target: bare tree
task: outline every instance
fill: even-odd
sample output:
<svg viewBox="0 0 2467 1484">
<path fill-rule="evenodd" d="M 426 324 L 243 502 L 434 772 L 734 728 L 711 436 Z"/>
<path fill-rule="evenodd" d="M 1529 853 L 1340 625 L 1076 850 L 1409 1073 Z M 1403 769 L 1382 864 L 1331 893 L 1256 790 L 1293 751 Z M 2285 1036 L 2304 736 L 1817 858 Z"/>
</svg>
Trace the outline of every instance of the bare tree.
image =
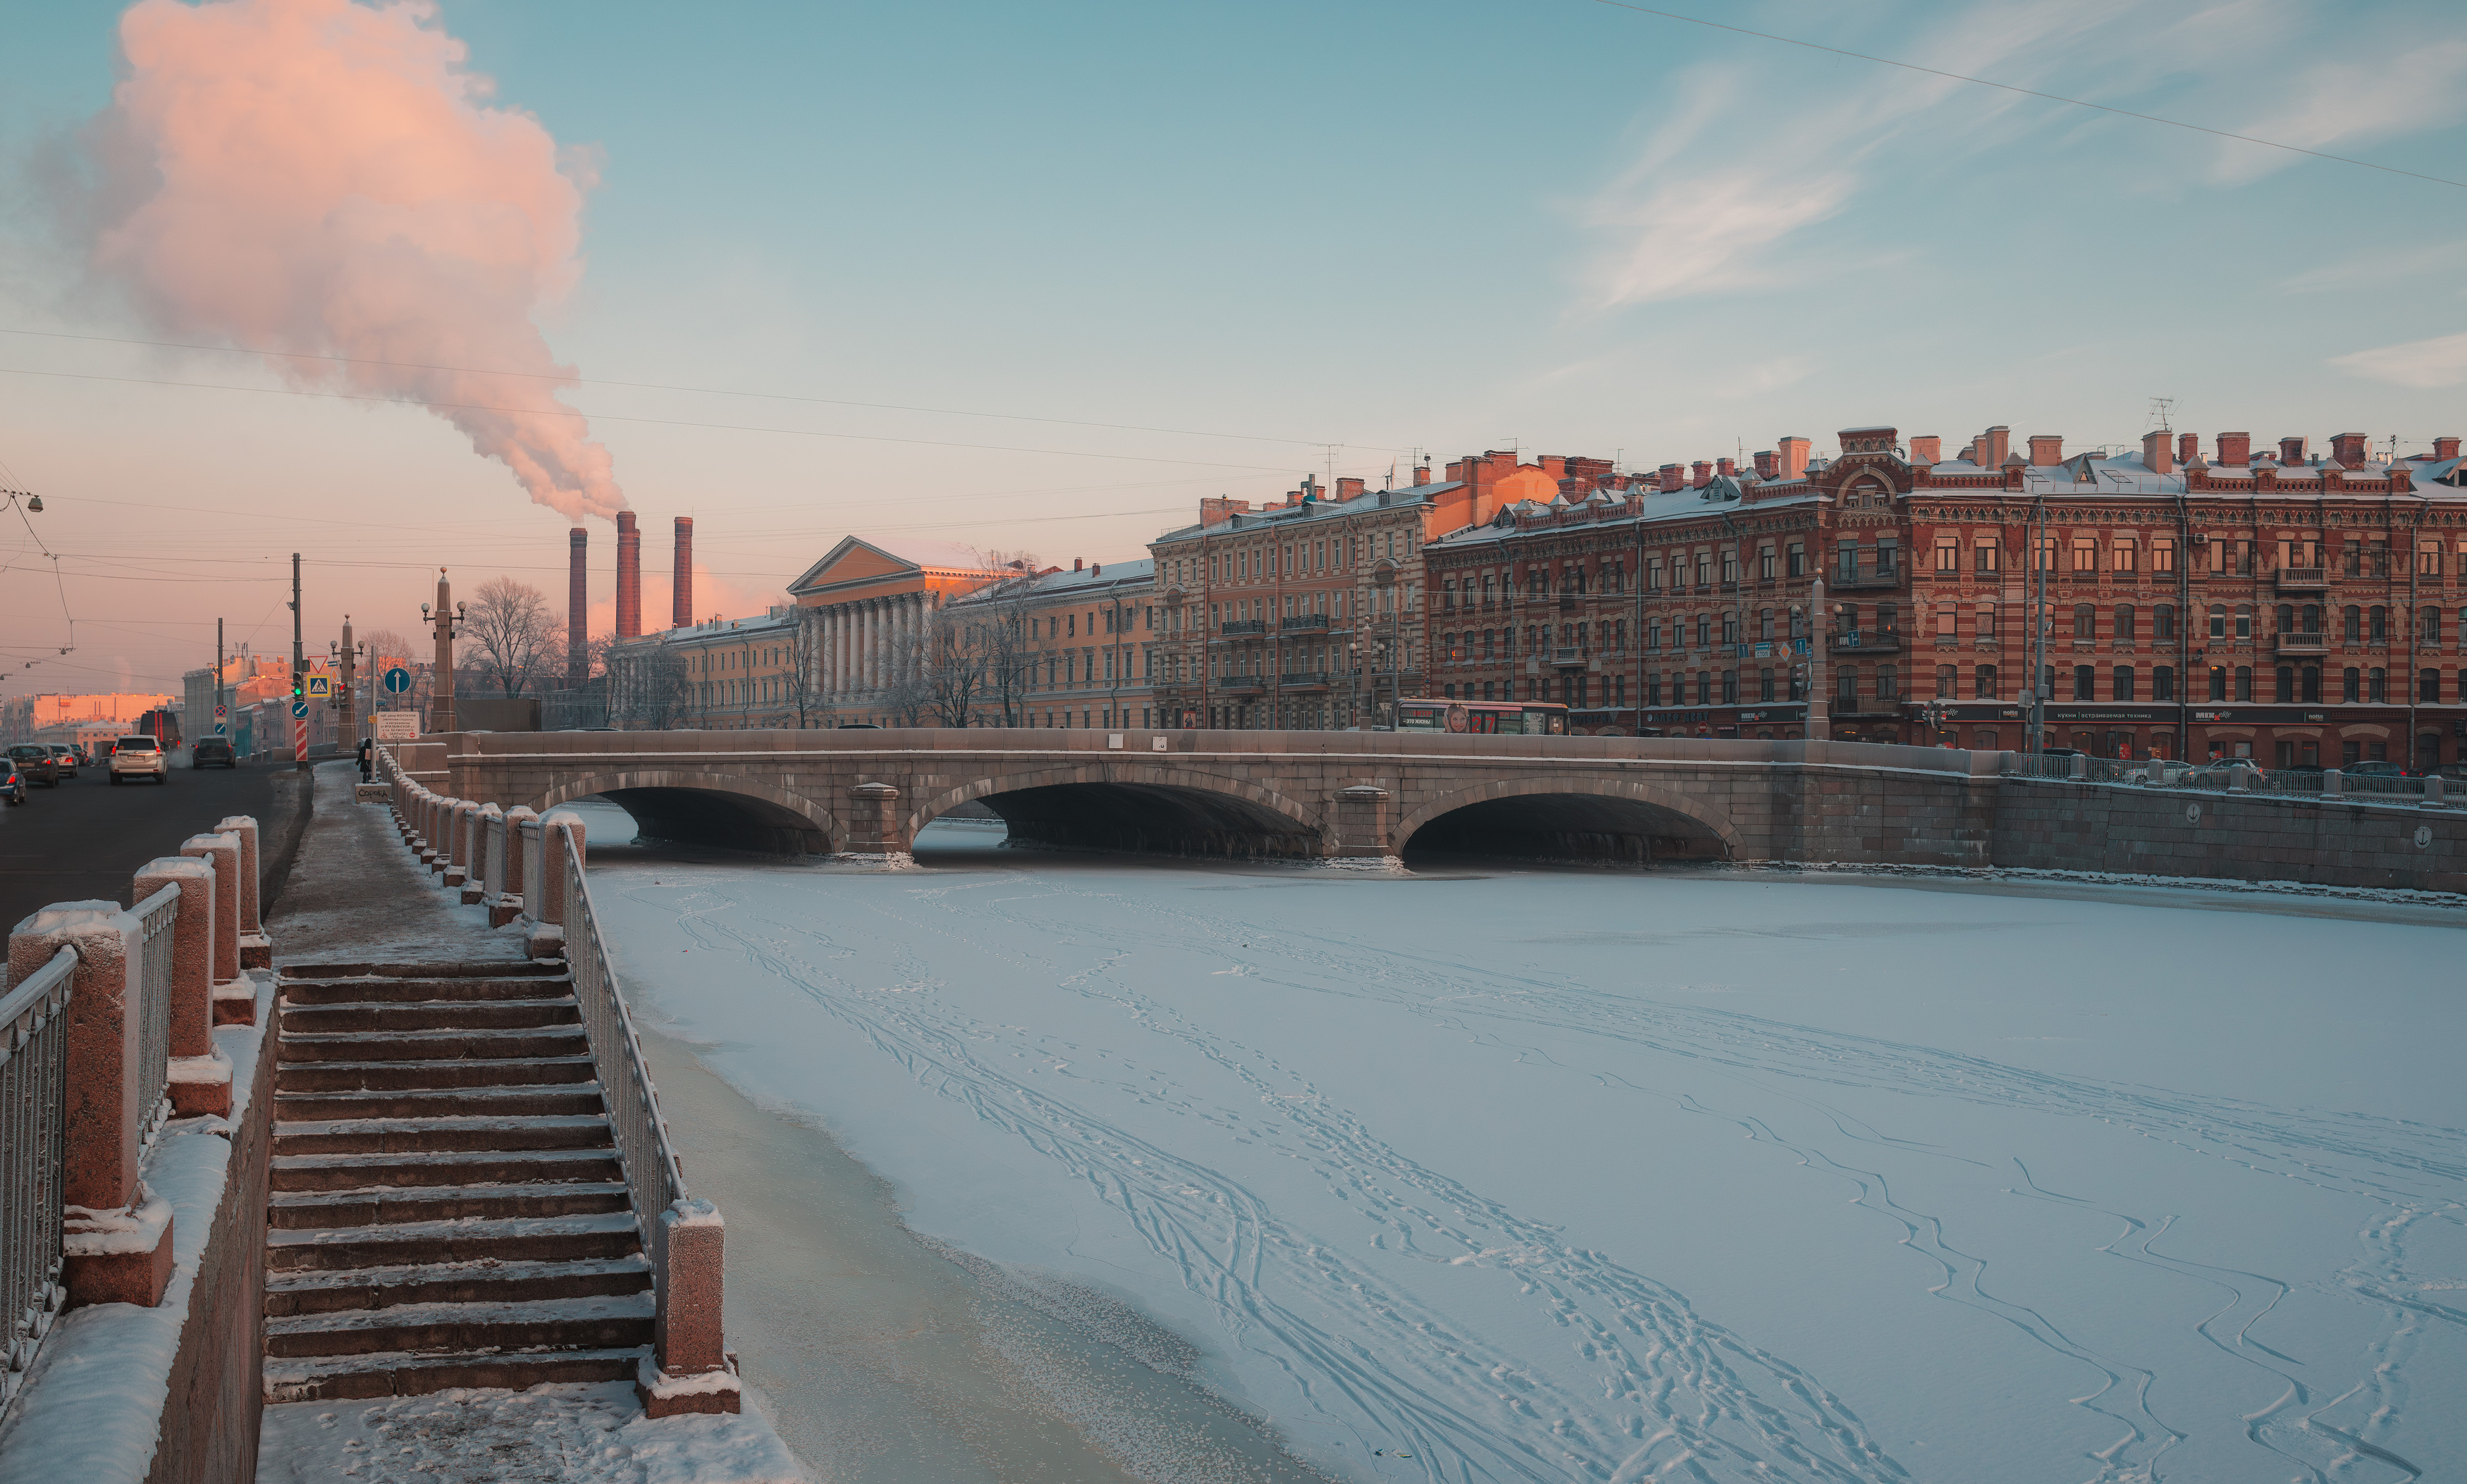
<svg viewBox="0 0 2467 1484">
<path fill-rule="evenodd" d="M 546 664 L 563 654 L 563 619 L 550 609 L 543 592 L 510 577 L 498 576 L 482 583 L 466 608 L 461 635 L 476 653 L 483 677 L 509 698 L 520 695 Z"/>
<path fill-rule="evenodd" d="M 625 645 L 612 645 L 605 650 L 609 694 L 608 712 L 611 724 L 633 730 L 666 730 L 676 727 L 691 713 L 690 686 L 684 658 L 665 644 L 652 641 Z"/>
<path fill-rule="evenodd" d="M 783 679 L 782 698 L 794 712 L 798 729 L 803 730 L 819 723 L 826 713 L 824 675 L 825 641 L 819 610 L 799 607 L 790 638 L 790 671 Z"/>
</svg>

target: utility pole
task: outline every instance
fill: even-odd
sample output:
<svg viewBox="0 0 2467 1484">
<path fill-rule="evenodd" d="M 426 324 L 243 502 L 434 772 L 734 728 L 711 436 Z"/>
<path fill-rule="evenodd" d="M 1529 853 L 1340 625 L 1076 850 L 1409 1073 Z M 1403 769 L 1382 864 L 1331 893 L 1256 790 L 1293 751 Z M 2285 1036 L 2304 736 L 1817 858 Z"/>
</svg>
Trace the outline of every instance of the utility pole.
<svg viewBox="0 0 2467 1484">
<path fill-rule="evenodd" d="M 217 632 L 213 708 L 217 712 L 223 711 L 226 707 L 224 696 L 224 620 L 219 617 L 216 621 Z M 223 720 L 219 715 L 209 720 Z"/>
<path fill-rule="evenodd" d="M 432 678 L 431 711 L 427 730 L 434 734 L 458 731 L 455 711 L 453 641 L 456 618 L 445 569 L 441 567 L 435 609 L 423 605 L 423 616 L 432 619 L 434 626 L 434 673 Z"/>
<path fill-rule="evenodd" d="M 338 718 L 337 733 L 339 742 L 356 744 L 355 705 L 356 698 L 354 687 L 357 673 L 353 629 L 348 614 L 343 623 L 339 661 L 337 710 Z"/>
<path fill-rule="evenodd" d="M 291 691 L 294 714 L 293 731 L 296 772 L 307 772 L 306 745 L 307 728 L 302 709 L 306 700 L 305 679 L 306 662 L 303 633 L 301 567 L 301 554 L 295 551 L 292 555 L 292 596 L 290 603 L 294 630 L 291 673 Z"/>
</svg>

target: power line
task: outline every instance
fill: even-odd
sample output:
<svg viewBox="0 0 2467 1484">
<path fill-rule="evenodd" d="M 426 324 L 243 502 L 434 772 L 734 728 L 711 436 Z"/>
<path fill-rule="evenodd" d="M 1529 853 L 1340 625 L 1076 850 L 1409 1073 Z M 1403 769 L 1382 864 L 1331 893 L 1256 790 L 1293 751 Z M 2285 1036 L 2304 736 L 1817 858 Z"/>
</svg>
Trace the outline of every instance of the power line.
<svg viewBox="0 0 2467 1484">
<path fill-rule="evenodd" d="M 1324 446 L 1327 440 L 1198 430 L 831 398 L 794 393 L 761 392 L 402 362 L 314 352 L 298 352 L 259 348 L 170 342 L 0 326 L 2 334 L 153 348 L 265 356 L 332 363 L 552 381 L 560 385 L 599 386 L 793 402 L 1123 431 L 1158 433 L 1179 436 Z"/>
<path fill-rule="evenodd" d="M 1624 0 L 1594 0 L 1596 4 L 1928 75 L 2202 133 L 2221 138 L 2467 190 L 2467 183 L 2348 157 L 2344 157 L 2158 116 L 1938 69 L 1634 4 Z"/>
<path fill-rule="evenodd" d="M 434 411 L 476 411 L 558 416 L 655 426 L 772 434 L 787 436 L 1052 456 L 1285 473 L 1287 465 L 1256 465 L 1154 456 L 1142 456 L 843 433 L 755 425 L 741 425 L 584 412 L 559 406 L 523 407 L 430 401 L 425 399 L 297 389 L 256 387 L 1 367 L 0 374 L 328 399 L 420 407 Z"/>
</svg>

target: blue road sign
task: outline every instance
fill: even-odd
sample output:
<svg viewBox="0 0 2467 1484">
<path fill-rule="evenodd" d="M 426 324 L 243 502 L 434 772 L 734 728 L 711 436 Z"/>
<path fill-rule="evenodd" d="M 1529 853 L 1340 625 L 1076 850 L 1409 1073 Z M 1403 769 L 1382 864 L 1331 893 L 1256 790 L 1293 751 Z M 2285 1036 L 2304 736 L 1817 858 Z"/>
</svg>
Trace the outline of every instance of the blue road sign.
<svg viewBox="0 0 2467 1484">
<path fill-rule="evenodd" d="M 408 691 L 412 686 L 413 682 L 410 672 L 404 667 L 397 666 L 387 669 L 383 678 L 383 687 L 390 693 L 398 694 Z"/>
<path fill-rule="evenodd" d="M 295 700 L 292 704 L 292 714 L 295 719 L 305 719 L 308 712 L 307 703 L 304 700 Z"/>
<path fill-rule="evenodd" d="M 220 721 L 216 721 L 214 726 L 214 733 L 218 736 L 226 734 L 227 723 Z"/>
</svg>

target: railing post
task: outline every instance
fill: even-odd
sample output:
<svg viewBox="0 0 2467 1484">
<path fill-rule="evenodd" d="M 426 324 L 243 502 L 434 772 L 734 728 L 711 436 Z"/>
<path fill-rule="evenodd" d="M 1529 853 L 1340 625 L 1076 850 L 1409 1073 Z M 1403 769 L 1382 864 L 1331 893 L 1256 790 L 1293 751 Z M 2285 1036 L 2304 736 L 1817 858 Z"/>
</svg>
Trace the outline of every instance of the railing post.
<svg viewBox="0 0 2467 1484">
<path fill-rule="evenodd" d="M 244 968 L 271 967 L 271 942 L 265 937 L 260 909 L 260 890 L 262 867 L 260 822 L 253 817 L 238 815 L 223 818 L 215 827 L 216 832 L 236 835 L 239 843 L 239 874 L 237 909 L 238 922 L 240 965 Z"/>
<path fill-rule="evenodd" d="M 159 857 L 139 869 L 133 881 L 133 899 L 140 903 L 168 885 L 180 888 L 174 921 L 169 1009 L 169 1092 L 175 1116 L 229 1115 L 233 1106 L 233 1068 L 229 1059 L 219 1054 L 211 1036 L 215 1014 L 213 972 L 217 924 L 218 875 L 212 861 L 188 856 Z"/>
<path fill-rule="evenodd" d="M 501 887 L 503 872 L 503 809 L 491 801 L 476 807 L 469 821 L 469 859 L 460 899 L 464 906 L 492 903 Z"/>
<path fill-rule="evenodd" d="M 443 863 L 443 886 L 459 890 L 470 878 L 472 862 L 471 838 L 471 821 L 477 816 L 480 806 L 471 800 L 455 799 L 445 821 L 445 853 L 440 858 Z"/>
<path fill-rule="evenodd" d="M 150 1308 L 161 1300 L 171 1271 L 171 1205 L 146 1189 L 137 1174 L 144 1135 L 164 1090 L 141 1087 L 139 921 L 113 902 L 86 901 L 53 905 L 26 918 L 11 933 L 9 949 L 10 983 L 19 982 L 67 945 L 79 955 L 66 1027 L 67 1065 L 63 1171 L 63 1280 L 70 1307 L 119 1301 Z"/>
<path fill-rule="evenodd" d="M 655 1273 L 656 1310 L 653 1356 L 645 1361 L 637 1377 L 637 1392 L 647 1416 L 655 1418 L 689 1413 L 736 1413 L 741 1409 L 740 1387 L 725 1357 L 722 1321 L 724 1221 L 714 1205 L 705 1198 L 679 1199 L 660 1214 L 660 1270 Z"/>
<path fill-rule="evenodd" d="M 237 838 L 225 833 L 195 835 L 181 844 L 179 855 L 211 861 L 215 876 L 213 974 L 217 1023 L 250 1023 L 254 1017 L 255 990 L 240 978 L 238 911 L 239 846 Z"/>
<path fill-rule="evenodd" d="M 2423 780 L 2424 788 L 2421 806 L 2429 808 L 2445 808 L 2445 781 L 2440 775 L 2428 773 Z"/>
<path fill-rule="evenodd" d="M 2343 797 L 2343 781 L 2342 770 L 2336 769 L 2328 769 L 2321 774 L 2321 795 L 2325 798 L 2335 798 Z"/>
<path fill-rule="evenodd" d="M 489 903 L 489 919 L 491 927 L 503 927 L 525 914 L 531 878 L 526 826 L 536 826 L 536 815 L 529 806 L 519 805 L 504 813 L 493 847 L 497 853 L 493 869 L 495 891 Z"/>
<path fill-rule="evenodd" d="M 2078 781 L 2087 781 L 2089 775 L 2089 757 L 2085 754 L 2077 753 L 2071 757 L 2069 775 L 2071 779 Z"/>
</svg>

